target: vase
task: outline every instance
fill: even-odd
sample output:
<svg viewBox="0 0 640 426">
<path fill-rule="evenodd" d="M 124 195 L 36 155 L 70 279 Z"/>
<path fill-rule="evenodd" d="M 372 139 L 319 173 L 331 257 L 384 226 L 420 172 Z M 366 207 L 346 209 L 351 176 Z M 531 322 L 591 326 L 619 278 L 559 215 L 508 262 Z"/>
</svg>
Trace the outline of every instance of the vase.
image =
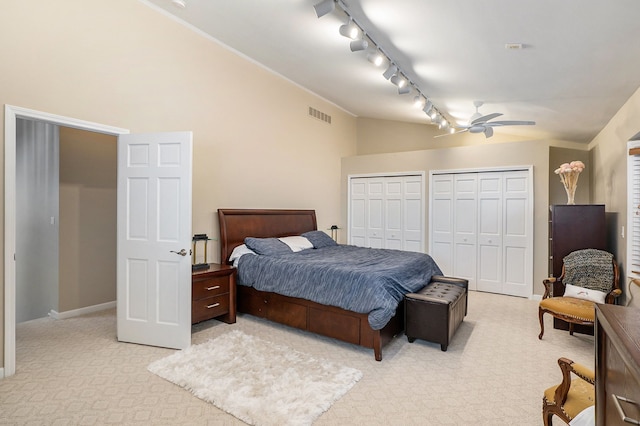
<svg viewBox="0 0 640 426">
<path fill-rule="evenodd" d="M 575 196 L 576 186 L 572 187 L 566 187 L 565 185 L 565 189 L 567 194 L 568 201 L 567 199 L 567 205 L 575 205 Z"/>
</svg>

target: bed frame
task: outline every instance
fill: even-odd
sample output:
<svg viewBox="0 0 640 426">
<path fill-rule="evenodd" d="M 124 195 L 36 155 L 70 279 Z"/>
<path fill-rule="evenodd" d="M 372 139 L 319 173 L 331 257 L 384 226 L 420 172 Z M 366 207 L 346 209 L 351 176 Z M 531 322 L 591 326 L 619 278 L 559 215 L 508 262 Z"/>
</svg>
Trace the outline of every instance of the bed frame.
<svg viewBox="0 0 640 426">
<path fill-rule="evenodd" d="M 237 289 L 237 311 L 253 315 L 286 325 L 368 348 L 373 348 L 376 361 L 382 361 L 382 347 L 403 330 L 404 307 L 401 303 L 396 314 L 382 330 L 373 330 L 368 323 L 368 315 L 354 312 L 331 306 L 324 305 L 303 299 L 285 296 L 275 293 L 263 292 L 250 287 L 239 285 Z M 237 209 L 218 209 L 220 231 L 221 257 L 223 263 L 228 263 L 229 256 L 235 247 L 244 243 L 244 238 L 249 236 L 262 238 L 298 235 L 317 229 L 315 210 Z"/>
</svg>

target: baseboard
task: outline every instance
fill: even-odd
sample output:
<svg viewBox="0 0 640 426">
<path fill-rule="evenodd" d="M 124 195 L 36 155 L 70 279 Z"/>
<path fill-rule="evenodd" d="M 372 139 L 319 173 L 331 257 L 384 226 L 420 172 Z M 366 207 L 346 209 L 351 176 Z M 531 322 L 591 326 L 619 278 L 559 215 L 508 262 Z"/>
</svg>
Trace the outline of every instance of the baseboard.
<svg viewBox="0 0 640 426">
<path fill-rule="evenodd" d="M 60 312 L 53 310 L 50 311 L 49 316 L 54 319 L 65 319 L 74 317 L 90 313 L 111 309 L 116 307 L 116 301 L 90 306 L 68 311 Z"/>
<path fill-rule="evenodd" d="M 5 377 L 4 372 L 4 368 L 0 367 L 0 379 Z"/>
</svg>

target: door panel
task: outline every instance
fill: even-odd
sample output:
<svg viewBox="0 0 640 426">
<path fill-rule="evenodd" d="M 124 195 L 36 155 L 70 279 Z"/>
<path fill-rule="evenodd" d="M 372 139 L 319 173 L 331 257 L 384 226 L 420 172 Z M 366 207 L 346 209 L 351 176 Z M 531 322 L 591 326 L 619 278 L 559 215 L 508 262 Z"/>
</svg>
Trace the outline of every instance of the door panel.
<svg viewBox="0 0 640 426">
<path fill-rule="evenodd" d="M 182 249 L 187 255 L 191 244 L 191 161 L 192 139 L 190 131 L 170 133 L 138 135 L 121 135 L 118 141 L 118 187 L 117 276 L 117 332 L 119 341 L 182 349 L 191 345 L 191 257 L 179 254 Z"/>
</svg>

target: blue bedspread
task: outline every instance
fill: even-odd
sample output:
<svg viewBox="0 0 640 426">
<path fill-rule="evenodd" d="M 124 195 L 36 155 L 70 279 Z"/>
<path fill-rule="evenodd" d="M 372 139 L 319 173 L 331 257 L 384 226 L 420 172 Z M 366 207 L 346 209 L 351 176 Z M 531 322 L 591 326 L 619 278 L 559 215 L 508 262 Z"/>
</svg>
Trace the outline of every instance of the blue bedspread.
<svg viewBox="0 0 640 426">
<path fill-rule="evenodd" d="M 244 255 L 238 261 L 238 284 L 252 286 L 258 290 L 311 300 L 322 304 L 335 306 L 351 311 L 369 314 L 368 319 L 370 326 L 375 330 L 382 329 L 395 314 L 398 305 L 404 294 L 417 291 L 429 282 L 432 275 L 442 275 L 441 270 L 428 254 L 386 249 L 374 249 L 345 245 L 304 250 L 300 252 L 274 256 L 254 255 Z"/>
</svg>

